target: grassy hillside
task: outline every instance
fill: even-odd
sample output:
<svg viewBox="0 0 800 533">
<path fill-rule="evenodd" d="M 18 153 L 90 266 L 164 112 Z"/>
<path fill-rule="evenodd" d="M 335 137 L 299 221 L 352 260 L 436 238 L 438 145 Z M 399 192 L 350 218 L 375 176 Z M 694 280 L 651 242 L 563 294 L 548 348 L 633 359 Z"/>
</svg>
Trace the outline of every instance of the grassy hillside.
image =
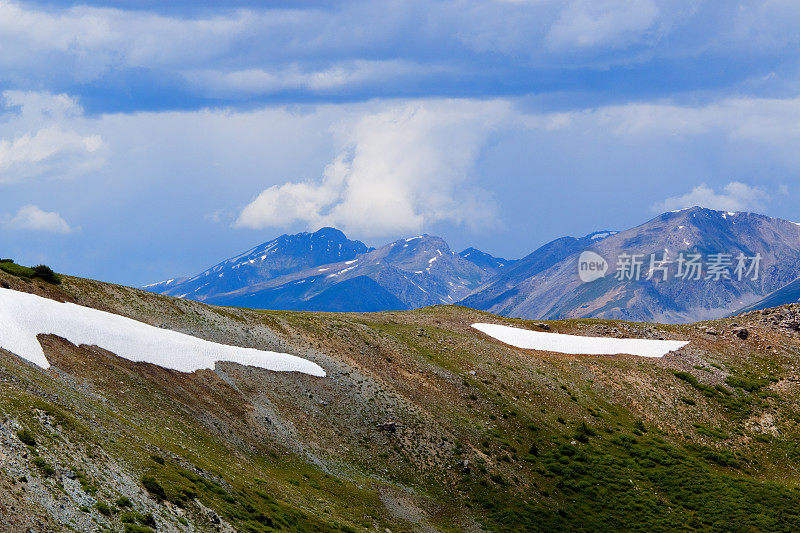
<svg viewBox="0 0 800 533">
<path fill-rule="evenodd" d="M 216 370 L 185 374 L 119 358 L 97 347 L 77 347 L 55 336 L 39 336 L 52 367 L 45 372 L 0 349 L 0 519 L 7 530 L 64 531 L 274 531 L 613 531 L 794 531 L 800 529 L 798 359 L 800 345 L 791 308 L 696 325 L 668 326 L 593 320 L 534 322 L 507 319 L 451 305 L 398 313 L 348 314 L 256 311 L 215 307 L 63 275 L 60 286 L 0 272 L 0 286 L 87 305 L 218 342 L 290 352 L 311 359 L 327 369 L 326 379 L 220 363 Z M 688 346 L 659 360 L 625 356 L 571 356 L 510 348 L 470 328 L 476 320 L 568 333 L 691 340 Z"/>
</svg>

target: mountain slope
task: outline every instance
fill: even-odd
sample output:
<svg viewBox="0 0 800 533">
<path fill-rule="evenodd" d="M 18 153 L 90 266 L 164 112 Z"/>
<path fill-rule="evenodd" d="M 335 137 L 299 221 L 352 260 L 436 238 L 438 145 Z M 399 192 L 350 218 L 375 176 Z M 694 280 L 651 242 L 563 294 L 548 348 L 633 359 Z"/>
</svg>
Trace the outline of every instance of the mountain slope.
<svg viewBox="0 0 800 533">
<path fill-rule="evenodd" d="M 544 245 L 527 256 L 517 261 L 511 266 L 461 302 L 464 305 L 472 308 L 485 310 L 492 309 L 495 313 L 503 315 L 513 315 L 515 311 L 513 302 L 526 297 L 522 286 L 526 281 L 536 278 L 549 270 L 559 265 L 570 257 L 593 245 L 600 240 L 614 234 L 613 232 L 600 232 L 591 234 L 581 238 L 569 237 L 562 237 Z"/>
<path fill-rule="evenodd" d="M 473 247 L 470 247 L 458 253 L 458 255 L 487 271 L 495 273 L 514 264 L 517 260 L 509 260 L 502 258 L 493 256 L 487 253 L 481 251 Z"/>
<path fill-rule="evenodd" d="M 129 522 L 160 531 L 503 531 L 622 531 L 709 530 L 794 531 L 800 527 L 796 413 L 800 411 L 796 354 L 800 347 L 796 334 L 759 313 L 700 325 L 665 326 L 607 321 L 551 321 L 549 331 L 592 336 L 685 340 L 690 344 L 660 359 L 625 356 L 579 356 L 512 348 L 470 327 L 479 321 L 543 331 L 537 323 L 507 319 L 452 305 L 405 312 L 337 315 L 221 308 L 64 275 L 61 287 L 0 274 L 0 285 L 123 315 L 142 322 L 226 344 L 287 352 L 312 360 L 327 370 L 326 378 L 219 363 L 214 370 L 181 373 L 145 363 L 136 363 L 94 346 L 76 346 L 51 334 L 38 337 L 52 366 L 46 372 L 0 349 L 0 522 L 10 531 L 62 531 L 65 524 L 76 531 L 123 530 Z M 774 311 L 781 316 L 800 318 L 797 306 Z"/>
<path fill-rule="evenodd" d="M 426 235 L 396 241 L 377 249 L 369 249 L 358 241 L 350 241 L 338 230 L 324 228 L 313 234 L 285 235 L 221 263 L 192 279 L 170 280 L 145 287 L 149 291 L 221 305 L 268 309 L 330 311 L 364 311 L 401 310 L 443 303 L 453 303 L 467 295 L 512 262 L 471 248 L 454 255 L 445 241 L 438 237 Z"/>
<path fill-rule="evenodd" d="M 793 281 L 769 294 L 762 299 L 737 311 L 736 314 L 786 305 L 800 302 L 800 278 Z"/>
<path fill-rule="evenodd" d="M 333 228 L 323 228 L 313 233 L 285 234 L 275 239 L 257 246 L 243 253 L 225 260 L 194 277 L 169 280 L 149 285 L 143 288 L 152 292 L 204 301 L 213 295 L 238 289 L 256 283 L 319 265 L 350 260 L 370 250 L 363 242 L 350 240 L 340 231 Z"/>
<path fill-rule="evenodd" d="M 463 301 L 464 305 L 502 314 L 529 318 L 596 317 L 646 321 L 685 322 L 726 316 L 792 281 L 800 275 L 800 226 L 794 223 L 751 213 L 729 213 L 696 207 L 676 212 L 663 214 L 640 226 L 596 240 L 563 238 L 546 245 L 499 275 L 486 286 Z M 677 258 L 680 253 L 700 253 L 705 260 L 713 253 L 762 257 L 758 279 L 754 281 L 745 276 L 742 280 L 707 280 L 703 270 L 703 280 L 677 280 Z M 608 263 L 609 271 L 605 276 L 590 283 L 582 283 L 578 276 L 578 256 L 584 250 L 596 251 Z M 621 254 L 640 254 L 645 262 L 641 280 L 615 280 L 615 267 Z M 651 280 L 645 279 L 651 253 L 661 260 L 665 251 L 673 261 L 669 266 L 667 282 L 658 274 Z"/>
<path fill-rule="evenodd" d="M 321 265 L 263 281 L 256 281 L 230 291 L 218 292 L 203 299 L 207 303 L 266 309 L 346 311 L 387 310 L 400 310 L 445 303 L 452 303 L 464 297 L 498 271 L 496 267 L 482 267 L 452 252 L 445 241 L 436 236 L 422 235 L 414 238 L 399 240 L 346 261 Z M 352 287 L 354 283 L 361 285 L 358 291 L 336 286 L 345 281 Z M 353 281 L 357 278 L 365 278 L 358 282 Z"/>
</svg>

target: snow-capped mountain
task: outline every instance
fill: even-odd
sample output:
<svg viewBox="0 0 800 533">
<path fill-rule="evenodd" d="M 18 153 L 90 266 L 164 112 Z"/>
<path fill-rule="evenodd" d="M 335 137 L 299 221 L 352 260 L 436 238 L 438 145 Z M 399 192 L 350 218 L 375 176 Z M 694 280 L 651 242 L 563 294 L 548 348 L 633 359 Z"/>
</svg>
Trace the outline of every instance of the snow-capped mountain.
<svg viewBox="0 0 800 533">
<path fill-rule="evenodd" d="M 347 239 L 345 235 L 337 229 L 326 227 L 312 233 L 305 232 L 293 235 L 285 234 L 270 241 L 259 245 L 243 253 L 225 260 L 195 276 L 172 279 L 146 286 L 147 290 L 172 296 L 202 301 L 221 293 L 232 291 L 260 282 L 323 264 L 350 260 L 370 250 L 364 243 Z"/>
<path fill-rule="evenodd" d="M 731 213 L 697 207 L 664 214 L 626 232 L 600 231 L 581 237 L 562 237 L 544 245 L 523 259 L 513 261 L 494 257 L 472 247 L 455 254 L 442 238 L 426 235 L 398 240 L 373 250 L 360 242 L 349 240 L 341 231 L 326 227 L 314 233 L 287 234 L 223 262 L 192 278 L 171 280 L 146 287 L 150 291 L 216 304 L 266 309 L 329 311 L 371 311 L 396 310 L 455 303 L 508 316 L 532 318 L 597 317 L 644 321 L 683 322 L 724 317 L 740 309 L 797 301 L 796 279 L 800 276 L 800 225 L 754 213 Z M 726 275 L 718 279 L 707 279 L 709 264 L 701 265 L 702 275 L 697 279 L 678 279 L 678 257 L 699 256 L 706 263 L 716 254 L 723 254 L 727 259 Z M 578 275 L 579 258 L 584 251 L 592 251 L 606 263 L 606 274 L 584 283 Z M 639 276 L 618 279 L 621 258 L 626 256 L 639 258 Z M 737 258 L 758 258 L 758 276 L 735 271 Z M 666 262 L 654 276 L 648 276 L 650 256 Z"/>
<path fill-rule="evenodd" d="M 459 254 L 452 252 L 444 240 L 436 236 L 425 235 L 399 240 L 373 250 L 358 241 L 350 241 L 338 230 L 325 228 L 317 232 L 283 236 L 221 263 L 192 278 L 173 280 L 147 286 L 150 291 L 217 304 L 259 308 L 327 311 L 369 311 L 409 309 L 430 305 L 454 303 L 471 293 L 511 262 L 471 248 Z"/>
<path fill-rule="evenodd" d="M 368 311 L 417 308 L 429 305 L 454 303 L 468 295 L 497 272 L 496 268 L 483 268 L 451 251 L 446 242 L 436 236 L 422 235 L 396 241 L 347 261 L 322 265 L 246 286 L 236 290 L 218 294 L 205 300 L 210 303 L 259 308 L 353 311 Z"/>
<path fill-rule="evenodd" d="M 516 260 L 510 260 L 490 255 L 473 247 L 470 247 L 458 253 L 458 255 L 475 264 L 484 270 L 498 272 L 499 270 L 510 266 L 516 262 Z"/>
<path fill-rule="evenodd" d="M 696 207 L 661 215 L 640 226 L 619 233 L 603 232 L 578 239 L 567 237 L 556 240 L 540 248 L 497 276 L 463 301 L 463 305 L 510 316 L 531 318 L 580 317 L 616 318 L 643 321 L 682 322 L 723 317 L 758 300 L 800 277 L 800 227 L 795 223 L 752 213 L 733 213 Z M 605 260 L 608 266 L 606 275 L 588 283 L 582 282 L 578 275 L 579 255 L 586 250 L 593 251 Z M 700 255 L 704 263 L 700 279 L 678 278 L 678 259 L 682 253 L 687 257 Z M 616 279 L 624 256 L 639 256 L 642 263 L 640 279 Z M 709 263 L 715 254 L 724 254 L 730 279 L 707 279 Z M 735 271 L 738 254 L 746 258 L 760 257 L 757 279 L 746 273 L 738 280 Z M 651 254 L 659 261 L 667 257 L 666 272 L 655 271 L 651 279 L 647 279 Z"/>
</svg>

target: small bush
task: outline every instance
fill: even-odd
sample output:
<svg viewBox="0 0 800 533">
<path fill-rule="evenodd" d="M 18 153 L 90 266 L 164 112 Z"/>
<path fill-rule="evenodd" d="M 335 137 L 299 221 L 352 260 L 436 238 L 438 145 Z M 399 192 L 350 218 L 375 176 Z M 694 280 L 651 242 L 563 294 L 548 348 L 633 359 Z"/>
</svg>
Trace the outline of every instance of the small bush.
<svg viewBox="0 0 800 533">
<path fill-rule="evenodd" d="M 17 436 L 22 443 L 29 446 L 36 446 L 36 441 L 32 434 L 26 429 L 21 429 L 17 434 Z"/>
<path fill-rule="evenodd" d="M 729 376 L 725 381 L 730 387 L 743 389 L 748 392 L 756 392 L 764 386 L 764 380 L 760 380 L 737 377 L 738 376 Z"/>
<path fill-rule="evenodd" d="M 154 530 L 149 527 L 137 525 L 138 524 L 125 524 L 125 530 L 124 528 L 125 533 L 154 533 Z"/>
<path fill-rule="evenodd" d="M 157 498 L 161 500 L 166 499 L 166 494 L 164 488 L 153 477 L 145 475 L 142 479 L 142 484 L 147 491 Z"/>
<path fill-rule="evenodd" d="M 49 267 L 45 265 L 38 265 L 33 268 L 33 275 L 38 278 L 46 282 L 56 284 L 60 283 L 60 279 L 58 275 Z"/>
<path fill-rule="evenodd" d="M 129 497 L 123 496 L 114 501 L 114 503 L 117 507 L 122 508 L 130 508 L 134 505 L 133 504 Z"/>
<path fill-rule="evenodd" d="M 55 473 L 55 469 L 41 457 L 35 457 L 32 462 L 37 468 L 41 474 L 47 477 L 51 476 Z"/>
<path fill-rule="evenodd" d="M 109 517 L 118 512 L 113 507 L 103 502 L 97 502 L 94 507 L 103 515 Z"/>
<path fill-rule="evenodd" d="M 156 527 L 156 523 L 153 515 L 149 513 L 145 514 L 133 511 L 124 511 L 119 518 L 121 523 L 126 524 L 140 524 L 144 526 Z"/>
</svg>

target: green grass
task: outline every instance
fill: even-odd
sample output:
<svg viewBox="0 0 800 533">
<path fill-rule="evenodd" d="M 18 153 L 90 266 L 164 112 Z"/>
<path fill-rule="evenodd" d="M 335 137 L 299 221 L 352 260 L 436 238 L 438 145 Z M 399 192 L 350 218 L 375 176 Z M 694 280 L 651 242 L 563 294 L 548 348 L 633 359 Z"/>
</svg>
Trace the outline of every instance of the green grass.
<svg viewBox="0 0 800 533">
<path fill-rule="evenodd" d="M 12 262 L 0 262 L 0 270 L 15 276 L 25 278 L 31 278 L 34 276 L 34 272 L 33 268 L 18 265 Z"/>
<path fill-rule="evenodd" d="M 17 264 L 10 260 L 0 260 L 0 270 L 15 276 L 26 279 L 37 278 L 49 283 L 57 284 L 61 284 L 61 277 L 57 274 L 49 267 L 45 265 L 38 265 L 34 267 L 28 267 Z"/>
<path fill-rule="evenodd" d="M 800 491 L 772 482 L 761 482 L 722 467 L 719 453 L 706 448 L 674 446 L 659 436 L 636 437 L 629 435 L 619 435 L 609 439 L 591 439 L 589 444 L 575 446 L 566 442 L 544 455 L 540 462 L 545 481 L 540 482 L 538 490 L 549 494 L 544 500 L 506 492 L 502 484 L 493 478 L 487 483 L 473 482 L 465 489 L 473 491 L 473 502 L 486 512 L 486 526 L 493 531 L 726 531 L 796 531 L 800 526 Z"/>
</svg>

